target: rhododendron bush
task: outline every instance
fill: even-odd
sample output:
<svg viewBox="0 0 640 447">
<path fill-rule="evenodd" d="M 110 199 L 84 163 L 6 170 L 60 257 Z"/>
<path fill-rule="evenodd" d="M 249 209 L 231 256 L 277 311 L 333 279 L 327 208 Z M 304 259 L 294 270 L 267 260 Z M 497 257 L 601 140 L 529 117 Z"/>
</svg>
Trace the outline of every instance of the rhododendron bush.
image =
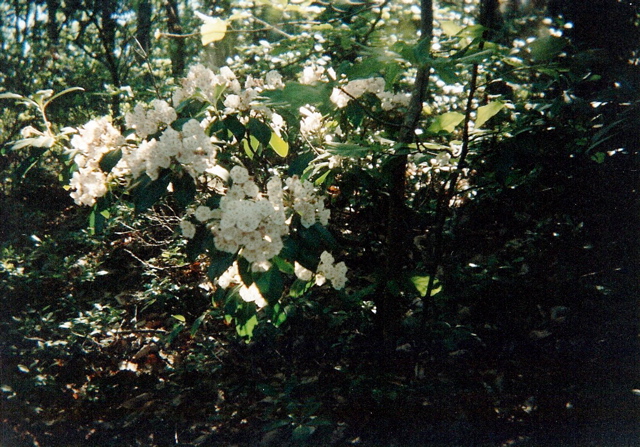
<svg viewBox="0 0 640 447">
<path fill-rule="evenodd" d="M 184 210 L 176 231 L 189 241 L 188 249 L 192 257 L 205 252 L 210 260 L 209 277 L 219 289 L 228 290 L 228 299 L 238 301 L 238 313 L 244 315 L 244 321 L 238 321 L 239 332 L 248 337 L 247 324 L 255 325 L 255 315 L 246 308 L 258 310 L 269 306 L 276 322 L 281 323 L 287 317 L 278 302 L 295 281 L 302 283 L 329 284 L 336 290 L 345 289 L 347 268 L 344 262 L 337 262 L 329 251 L 337 248 L 326 228 L 331 213 L 325 206 L 325 199 L 303 171 L 288 176 L 285 159 L 290 148 L 286 141 L 289 125 L 261 94 L 284 87 L 281 76 L 272 70 L 262 79 L 248 77 L 242 81 L 227 66 L 215 71 L 198 64 L 193 66 L 172 95 L 171 102 L 159 99 L 137 104 L 124 117 L 126 129 L 122 134 L 108 117 L 97 118 L 80 127 L 70 140 L 68 150 L 75 167 L 69 183 L 71 195 L 77 205 L 92 206 L 97 214 L 105 211 L 115 200 L 131 198 L 138 212 L 144 212 L 165 195 L 173 196 Z M 311 138 L 322 129 L 322 116 L 309 107 L 301 109 L 300 134 L 302 138 Z M 308 240 L 302 254 L 297 239 Z"/>
<path fill-rule="evenodd" d="M 475 197 L 470 160 L 485 139 L 497 139 L 490 125 L 498 115 L 505 123 L 544 118 L 545 110 L 537 110 L 531 96 L 528 109 L 516 105 L 518 96 L 532 95 L 527 76 L 520 80 L 517 73 L 532 70 L 538 58 L 555 56 L 563 47 L 560 31 L 536 47 L 504 46 L 486 40 L 487 28 L 474 23 L 475 2 L 466 2 L 462 10 L 428 4 L 428 11 L 394 2 L 373 3 L 362 11 L 372 42 L 361 48 L 351 39 L 355 34 L 337 18 L 321 24 L 326 7 L 284 3 L 273 6 L 300 29 L 299 37 L 270 27 L 280 37 L 250 42 L 243 31 L 261 21 L 242 7 L 231 8 L 229 18 L 196 14 L 204 23 L 198 33 L 209 50 L 234 30 L 233 40 L 244 50 L 226 58 L 219 68 L 211 61 L 192 64 L 185 76 L 157 91 L 147 102 L 141 91 L 120 116 L 96 118 L 79 127 L 55 133 L 44 112 L 53 92 L 32 103 L 41 110 L 48 131 L 21 143 L 62 149 L 69 170 L 68 187 L 75 204 L 92 208 L 90 224 L 95 232 L 107 224 L 116 203 L 130 203 L 138 215 L 150 211 L 159 202 L 170 200 L 179 216 L 174 234 L 184 239 L 189 259 L 207 259 L 208 273 L 217 300 L 226 302 L 227 318 L 235 321 L 240 334 L 250 337 L 259 315 L 279 326 L 286 318 L 286 299 L 305 295 L 313 286 L 374 300 L 381 314 L 388 315 L 393 304 L 379 296 L 401 296 L 404 304 L 431 298 L 442 290 L 435 276 L 442 257 L 447 210 Z M 490 91 L 491 77 L 503 70 L 510 75 L 509 96 Z M 361 278 L 353 278 L 344 259 L 360 255 L 370 259 Z M 407 259 L 407 238 L 412 238 L 422 258 Z M 427 223 L 406 228 L 410 208 Z M 411 24 L 412 36 L 400 36 L 395 27 Z M 340 222 L 330 231 L 332 213 Z M 369 234 L 378 239 L 355 244 Z M 508 124 L 499 131 L 508 135 Z M 346 291 L 350 278 L 354 289 Z M 300 57 L 306 47 L 309 57 Z M 338 197 L 329 201 L 328 192 Z"/>
</svg>

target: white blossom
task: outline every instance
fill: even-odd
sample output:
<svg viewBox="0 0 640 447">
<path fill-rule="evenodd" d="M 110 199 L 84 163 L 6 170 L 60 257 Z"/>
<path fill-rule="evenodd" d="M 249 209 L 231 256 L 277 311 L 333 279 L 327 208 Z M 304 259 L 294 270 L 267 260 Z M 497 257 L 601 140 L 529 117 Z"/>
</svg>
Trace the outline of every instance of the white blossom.
<svg viewBox="0 0 640 447">
<path fill-rule="evenodd" d="M 75 154 L 73 159 L 78 168 L 71 178 L 70 186 L 73 190 L 71 196 L 78 205 L 93 205 L 96 199 L 105 195 L 108 190 L 107 184 L 110 177 L 118 176 L 124 164 L 120 164 L 108 175 L 101 170 L 100 163 L 104 155 L 124 145 L 125 141 L 122 135 L 112 124 L 108 116 L 99 119 L 90 121 L 78 129 L 78 133 L 71 139 L 71 145 Z"/>
<path fill-rule="evenodd" d="M 195 236 L 196 230 L 196 228 L 194 224 L 187 220 L 183 220 L 180 222 L 180 226 L 183 236 L 189 239 L 191 239 Z"/>
<path fill-rule="evenodd" d="M 265 79 L 265 87 L 272 89 L 280 89 L 284 87 L 284 84 L 282 80 L 282 75 L 275 70 L 271 70 L 266 74 Z"/>
<path fill-rule="evenodd" d="M 344 262 L 334 264 L 335 260 L 333 256 L 325 250 L 321 255 L 321 259 L 316 272 L 316 285 L 323 285 L 327 280 L 330 281 L 334 289 L 339 290 L 343 288 L 346 284 L 347 278 L 346 279 L 347 268 Z"/>
<path fill-rule="evenodd" d="M 303 281 L 308 281 L 312 280 L 313 272 L 307 269 L 301 265 L 296 261 L 294 263 L 294 272 L 297 278 Z"/>
<path fill-rule="evenodd" d="M 323 119 L 322 115 L 314 109 L 309 106 L 299 108 L 300 113 L 303 117 L 300 122 L 300 130 L 303 136 L 308 137 L 316 133 L 321 130 L 323 123 Z"/>
<path fill-rule="evenodd" d="M 214 217 L 214 213 L 209 207 L 205 206 L 198 206 L 195 211 L 194 215 L 197 220 L 201 222 L 205 222 L 212 219 Z"/>
<path fill-rule="evenodd" d="M 321 77 L 325 70 L 323 66 L 312 65 L 314 66 L 309 66 L 305 67 L 302 74 L 300 78 L 300 84 L 313 84 L 320 80 Z"/>
<path fill-rule="evenodd" d="M 248 287 L 243 284 L 239 290 L 239 294 L 242 299 L 246 302 L 254 302 L 258 308 L 264 307 L 268 304 L 260 292 L 260 291 L 255 283 L 253 283 Z"/>
<path fill-rule="evenodd" d="M 147 108 L 142 102 L 135 105 L 133 112 L 125 114 L 125 121 L 127 126 L 135 130 L 140 139 L 144 139 L 149 135 L 156 133 L 159 129 L 159 124 L 164 124 L 168 125 L 177 119 L 177 113 L 165 100 L 154 99 Z"/>
</svg>

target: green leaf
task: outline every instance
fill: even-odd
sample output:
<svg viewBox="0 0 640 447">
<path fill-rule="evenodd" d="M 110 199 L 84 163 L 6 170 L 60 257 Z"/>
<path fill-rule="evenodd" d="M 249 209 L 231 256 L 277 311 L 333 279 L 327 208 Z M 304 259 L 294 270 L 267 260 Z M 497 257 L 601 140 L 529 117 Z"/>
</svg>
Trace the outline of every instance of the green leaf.
<svg viewBox="0 0 640 447">
<path fill-rule="evenodd" d="M 409 278 L 410 281 L 414 286 L 419 293 L 421 297 L 425 297 L 427 293 L 430 279 L 429 275 L 424 276 L 413 276 Z M 436 278 L 434 281 L 434 286 L 435 286 L 431 292 L 431 296 L 435 295 L 441 291 L 442 287 Z"/>
<path fill-rule="evenodd" d="M 27 147 L 50 148 L 55 143 L 55 139 L 49 136 L 41 136 L 37 137 L 31 138 L 26 138 L 18 141 L 12 145 L 12 150 L 16 150 Z"/>
<path fill-rule="evenodd" d="M 276 153 L 282 157 L 286 157 L 288 153 L 289 149 L 289 144 L 278 135 L 274 132 L 272 132 L 271 137 L 269 143 L 270 146 Z"/>
<path fill-rule="evenodd" d="M 479 128 L 506 106 L 502 101 L 493 101 L 477 109 L 477 117 L 475 123 L 475 127 Z"/>
<path fill-rule="evenodd" d="M 403 66 L 396 62 L 392 63 L 388 63 L 385 67 L 384 80 L 385 78 L 385 90 L 391 90 L 396 82 L 404 72 L 405 70 Z"/>
<path fill-rule="evenodd" d="M 427 38 L 421 39 L 415 47 L 414 52 L 415 58 L 418 63 L 422 65 L 428 65 L 431 61 L 431 40 L 430 36 Z"/>
<path fill-rule="evenodd" d="M 10 92 L 0 93 L 0 99 L 9 99 L 22 100 L 26 100 L 27 98 L 18 94 L 12 93 Z"/>
<path fill-rule="evenodd" d="M 212 255 L 209 267 L 207 273 L 208 278 L 212 281 L 216 280 L 232 265 L 236 257 L 236 254 L 227 253 L 216 251 L 214 256 Z"/>
<path fill-rule="evenodd" d="M 294 159 L 290 164 L 289 162 L 289 167 L 287 171 L 287 175 L 290 176 L 298 175 L 299 177 L 303 175 L 304 172 L 311 162 L 313 160 L 316 158 L 316 154 L 310 151 L 301 154 Z"/>
<path fill-rule="evenodd" d="M 100 160 L 99 165 L 100 169 L 105 173 L 109 173 L 117 164 L 120 160 L 122 156 L 122 149 L 117 149 L 104 154 Z"/>
<path fill-rule="evenodd" d="M 331 91 L 331 87 L 322 83 L 315 85 L 307 85 L 294 82 L 288 82 L 283 89 L 262 92 L 262 95 L 269 98 L 272 105 L 279 104 L 288 104 L 290 112 L 297 116 L 299 113 L 299 108 L 306 105 L 313 105 L 318 107 L 321 111 L 325 109 L 321 105 L 328 101 Z"/>
<path fill-rule="evenodd" d="M 93 208 L 89 216 L 88 224 L 90 233 L 93 235 L 98 234 L 102 232 L 104 228 L 106 219 L 104 217 L 97 209 L 97 203 Z"/>
<path fill-rule="evenodd" d="M 244 138 L 246 130 L 243 124 L 239 121 L 237 117 L 233 115 L 228 115 L 223 121 L 224 126 L 235 136 L 238 141 L 240 141 Z"/>
<path fill-rule="evenodd" d="M 190 335 L 193 337 L 197 332 L 199 328 L 208 314 L 208 311 L 205 311 L 201 316 L 197 318 L 191 328 Z"/>
<path fill-rule="evenodd" d="M 271 322 L 276 328 L 280 326 L 287 320 L 288 316 L 287 312 L 285 307 L 283 307 L 277 302 L 273 307 L 273 313 L 271 317 Z"/>
<path fill-rule="evenodd" d="M 172 176 L 171 181 L 173 185 L 173 195 L 177 202 L 183 207 L 188 206 L 194 199 L 196 192 L 196 185 L 192 177 L 186 172 L 183 171 Z"/>
<path fill-rule="evenodd" d="M 441 21 L 440 23 L 440 27 L 443 32 L 447 35 L 450 36 L 454 36 L 458 34 L 463 28 L 455 22 L 451 21 Z"/>
<path fill-rule="evenodd" d="M 453 132 L 456 126 L 462 122 L 464 118 L 464 114 L 457 112 L 447 112 L 436 117 L 432 123 L 427 130 L 428 132 L 437 133 L 441 131 L 449 132 Z"/>
<path fill-rule="evenodd" d="M 460 79 L 457 74 L 456 71 L 452 68 L 451 64 L 433 64 L 433 68 L 436 73 L 445 83 L 450 84 L 454 84 L 460 82 Z"/>
<path fill-rule="evenodd" d="M 401 40 L 394 43 L 390 48 L 390 50 L 400 55 L 402 58 L 411 63 L 417 63 L 415 56 L 414 48 L 409 44 Z"/>
<path fill-rule="evenodd" d="M 140 183 L 133 192 L 134 200 L 134 204 L 136 215 L 147 210 L 152 206 L 166 193 L 168 185 L 171 181 L 171 170 L 165 169 L 159 175 L 158 179 L 152 181 L 148 176 L 144 175 Z"/>
<path fill-rule="evenodd" d="M 56 94 L 46 101 L 45 106 L 47 105 L 56 99 L 68 93 L 76 91 L 84 91 L 84 88 L 80 87 L 72 87 L 64 90 Z"/>
<path fill-rule="evenodd" d="M 323 226 L 317 223 L 307 228 L 300 226 L 298 233 L 300 237 L 300 242 L 311 252 L 317 252 L 319 254 L 325 249 L 329 251 L 336 248 L 337 242 L 331 233 Z"/>
<path fill-rule="evenodd" d="M 480 51 L 461 57 L 457 59 L 457 63 L 468 64 L 478 64 L 484 61 L 495 53 L 493 49 L 488 49 L 486 50 Z"/>
<path fill-rule="evenodd" d="M 374 77 L 375 76 L 379 76 L 382 66 L 383 66 L 380 61 L 377 57 L 370 57 L 363 60 L 359 63 L 355 64 L 347 69 L 345 73 L 348 79 L 350 80 Z"/>
<path fill-rule="evenodd" d="M 292 263 L 279 256 L 276 256 L 270 260 L 281 272 L 288 274 L 293 275 L 295 271 L 294 266 Z"/>
<path fill-rule="evenodd" d="M 108 209 L 111 204 L 107 196 L 98 198 L 91 211 L 88 224 L 90 233 L 94 235 L 99 234 L 103 232 L 109 215 Z"/>
<path fill-rule="evenodd" d="M 549 35 L 536 39 L 527 46 L 533 60 L 537 62 L 543 62 L 551 60 L 560 54 L 568 44 L 569 40 L 563 37 L 557 37 Z"/>
<path fill-rule="evenodd" d="M 239 335 L 244 338 L 251 339 L 253 334 L 253 332 L 258 323 L 257 315 L 253 315 L 253 316 L 242 323 L 236 322 L 236 330 Z"/>
<path fill-rule="evenodd" d="M 249 139 L 243 138 L 242 143 L 245 153 L 249 158 L 253 160 L 255 153 L 259 151 L 260 145 L 260 141 L 254 136 L 250 134 Z"/>
<path fill-rule="evenodd" d="M 251 267 L 251 263 L 244 258 L 240 256 L 237 260 L 239 274 L 242 281 L 248 288 L 254 281 L 252 274 Z"/>
<path fill-rule="evenodd" d="M 365 118 L 366 114 L 362 106 L 355 101 L 350 101 L 344 109 L 346 115 L 350 122 L 356 127 L 360 126 Z"/>
<path fill-rule="evenodd" d="M 606 157 L 605 153 L 603 152 L 597 152 L 591 156 L 591 160 L 595 161 L 596 163 L 601 164 L 603 163 Z"/>
<path fill-rule="evenodd" d="M 482 37 L 484 32 L 487 28 L 481 25 L 471 25 L 466 27 L 459 32 L 459 35 L 463 37 L 468 37 L 472 39 L 477 39 Z"/>
<path fill-rule="evenodd" d="M 422 297 L 425 297 L 427 292 L 428 285 L 430 280 L 430 276 L 413 276 L 409 278 L 411 279 L 410 280 L 413 284 Z"/>
<path fill-rule="evenodd" d="M 314 185 L 319 186 L 323 184 L 327 179 L 331 172 L 332 171 L 328 170 L 325 172 L 319 177 L 314 181 Z"/>
<path fill-rule="evenodd" d="M 270 142 L 272 135 L 272 131 L 270 127 L 261 121 L 254 118 L 250 118 L 248 125 L 249 133 L 259 141 L 262 145 L 267 146 Z"/>
<path fill-rule="evenodd" d="M 296 279 L 291 286 L 289 290 L 289 295 L 293 298 L 298 298 L 303 296 L 307 291 L 311 289 L 314 284 L 314 281 L 305 281 L 298 279 Z"/>
<path fill-rule="evenodd" d="M 317 427 L 305 425 L 299 425 L 293 430 L 292 435 L 292 439 L 295 441 L 304 441 L 308 439 L 315 431 Z"/>
<path fill-rule="evenodd" d="M 186 323 L 186 320 L 184 316 L 182 315 L 172 315 L 172 319 L 173 318 L 182 323 Z"/>
<path fill-rule="evenodd" d="M 327 151 L 332 154 L 344 157 L 355 158 L 363 158 L 371 152 L 371 148 L 364 147 L 357 144 L 347 143 L 333 143 L 328 145 Z"/>
<path fill-rule="evenodd" d="M 176 323 L 173 327 L 170 333 L 165 337 L 164 342 L 166 345 L 170 345 L 177 337 L 184 328 L 184 324 L 180 323 Z"/>
<path fill-rule="evenodd" d="M 53 94 L 55 90 L 49 89 L 43 89 L 45 90 L 40 90 L 33 94 L 32 98 L 35 103 L 40 107 L 44 107 L 46 100 L 50 98 Z"/>
<path fill-rule="evenodd" d="M 262 273 L 253 273 L 253 278 L 255 283 L 262 295 L 267 301 L 270 304 L 277 303 L 282 295 L 284 283 L 281 273 L 277 267 L 272 267 L 269 271 Z"/>
</svg>

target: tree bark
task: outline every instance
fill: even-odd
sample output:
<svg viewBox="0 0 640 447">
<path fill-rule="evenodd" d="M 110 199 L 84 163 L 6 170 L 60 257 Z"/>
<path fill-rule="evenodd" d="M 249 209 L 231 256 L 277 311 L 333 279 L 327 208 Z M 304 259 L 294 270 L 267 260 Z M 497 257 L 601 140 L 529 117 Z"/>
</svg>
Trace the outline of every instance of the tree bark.
<svg viewBox="0 0 640 447">
<path fill-rule="evenodd" d="M 149 0 L 141 0 L 138 5 L 137 12 L 137 22 L 136 37 L 140 46 L 146 55 L 148 55 L 150 47 L 151 18 L 152 14 L 152 7 Z"/>
<path fill-rule="evenodd" d="M 59 36 L 59 32 L 58 25 L 56 17 L 58 10 L 60 7 L 60 0 L 46 0 L 47 10 L 47 35 L 49 40 L 50 46 L 54 47 L 58 45 Z"/>
<path fill-rule="evenodd" d="M 381 319 L 383 345 L 385 354 L 393 352 L 400 321 L 401 309 L 391 285 L 400 278 L 405 264 L 406 252 L 405 236 L 406 202 L 406 184 L 407 154 L 402 153 L 395 156 L 390 174 L 389 208 L 388 206 L 385 262 L 384 267 L 386 286 L 381 298 L 378 311 Z M 423 64 L 418 69 L 408 110 L 398 139 L 400 143 L 409 144 L 415 141 L 415 131 L 422 113 L 423 104 L 429 80 L 430 66 Z M 433 33 L 433 0 L 421 0 L 421 41 L 427 39 L 429 43 L 429 49 Z"/>
<path fill-rule="evenodd" d="M 172 75 L 176 78 L 182 76 L 185 68 L 185 43 L 183 38 L 172 38 L 170 53 L 170 56 L 172 68 Z M 176 0 L 167 0 L 165 7 L 167 14 L 167 23 L 169 31 L 172 34 L 178 35 L 182 34 L 182 27 L 180 21 L 178 10 L 178 5 Z"/>
<path fill-rule="evenodd" d="M 109 71 L 112 83 L 117 90 L 121 85 L 118 62 L 115 52 L 117 23 L 113 16 L 114 16 L 116 5 L 116 0 L 102 0 L 99 4 L 100 29 L 99 31 L 105 57 L 105 63 Z M 119 95 L 112 95 L 111 107 L 113 116 L 120 116 L 120 102 Z"/>
</svg>

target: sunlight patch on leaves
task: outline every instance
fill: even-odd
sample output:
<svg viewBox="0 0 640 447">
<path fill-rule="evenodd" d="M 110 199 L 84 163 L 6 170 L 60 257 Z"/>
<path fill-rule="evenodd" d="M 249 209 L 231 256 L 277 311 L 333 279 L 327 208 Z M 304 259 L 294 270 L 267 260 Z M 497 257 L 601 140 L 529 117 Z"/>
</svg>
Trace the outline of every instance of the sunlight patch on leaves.
<svg viewBox="0 0 640 447">
<path fill-rule="evenodd" d="M 504 103 L 500 101 L 494 101 L 478 108 L 477 113 L 477 117 L 475 123 L 475 127 L 479 128 L 485 124 L 485 123 L 499 112 L 505 107 Z"/>
<path fill-rule="evenodd" d="M 431 124 L 427 130 L 429 132 L 436 133 L 442 131 L 449 132 L 453 132 L 456 126 L 462 122 L 464 118 L 464 114 L 457 112 L 447 112 L 436 117 L 432 124 Z"/>
</svg>

